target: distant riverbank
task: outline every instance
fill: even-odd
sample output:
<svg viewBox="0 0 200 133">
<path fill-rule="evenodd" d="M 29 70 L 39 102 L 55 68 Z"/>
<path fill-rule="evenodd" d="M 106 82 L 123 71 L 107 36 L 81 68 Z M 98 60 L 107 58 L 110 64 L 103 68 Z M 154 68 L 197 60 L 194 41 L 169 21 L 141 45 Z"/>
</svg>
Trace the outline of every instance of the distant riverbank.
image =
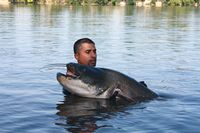
<svg viewBox="0 0 200 133">
<path fill-rule="evenodd" d="M 194 6 L 198 7 L 200 4 L 200 0 L 0 0 L 0 5 L 5 4 L 11 4 L 9 3 L 16 4 L 46 4 L 59 5 L 63 5 L 80 6 L 78 5 L 87 6 L 100 6 L 121 6 L 132 5 L 141 7 L 144 6 L 154 6 L 158 7 L 167 6 Z"/>
</svg>

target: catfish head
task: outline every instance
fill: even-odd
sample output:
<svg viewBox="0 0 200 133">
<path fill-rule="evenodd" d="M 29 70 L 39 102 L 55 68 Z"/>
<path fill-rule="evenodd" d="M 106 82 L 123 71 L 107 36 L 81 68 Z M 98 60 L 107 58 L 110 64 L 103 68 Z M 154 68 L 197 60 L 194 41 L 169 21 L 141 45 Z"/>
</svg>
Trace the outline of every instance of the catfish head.
<svg viewBox="0 0 200 133">
<path fill-rule="evenodd" d="M 115 87 L 115 85 L 114 84 L 110 84 L 109 79 L 106 72 L 102 69 L 101 68 L 97 68 L 90 66 L 83 65 L 76 63 L 69 63 L 65 66 L 67 67 L 67 72 L 66 74 L 58 73 L 57 75 L 57 79 L 59 83 L 63 86 L 63 88 L 73 94 L 78 95 L 83 97 L 96 98 L 110 98 L 113 94 L 114 93 L 113 90 Z"/>
</svg>

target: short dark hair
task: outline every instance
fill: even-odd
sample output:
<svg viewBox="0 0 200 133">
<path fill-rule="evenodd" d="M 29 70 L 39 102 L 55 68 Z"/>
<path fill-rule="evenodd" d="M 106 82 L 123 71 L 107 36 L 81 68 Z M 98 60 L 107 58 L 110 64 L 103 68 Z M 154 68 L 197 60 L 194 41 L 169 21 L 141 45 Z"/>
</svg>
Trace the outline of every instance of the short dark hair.
<svg viewBox="0 0 200 133">
<path fill-rule="evenodd" d="M 91 39 L 87 38 L 82 38 L 78 40 L 74 43 L 74 49 L 73 47 L 74 53 L 75 55 L 77 53 L 79 48 L 80 48 L 81 44 L 86 43 L 92 44 L 95 45 L 95 44 Z"/>
</svg>

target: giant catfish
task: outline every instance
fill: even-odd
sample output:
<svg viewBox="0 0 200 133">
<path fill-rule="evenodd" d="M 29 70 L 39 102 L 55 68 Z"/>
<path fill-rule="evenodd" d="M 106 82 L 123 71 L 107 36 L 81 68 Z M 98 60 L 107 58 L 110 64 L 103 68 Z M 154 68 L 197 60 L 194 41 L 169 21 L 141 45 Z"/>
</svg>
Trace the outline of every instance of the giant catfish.
<svg viewBox="0 0 200 133">
<path fill-rule="evenodd" d="M 65 66 L 67 66 L 67 74 L 57 73 L 57 79 L 59 83 L 63 86 L 64 90 L 65 90 L 75 95 L 82 96 L 80 97 L 96 98 L 109 99 L 114 97 L 117 98 L 121 98 L 125 99 L 129 101 L 148 100 L 152 99 L 158 96 L 158 95 L 149 89 L 148 87 L 132 78 L 120 72 L 113 70 L 104 68 L 100 68 L 89 66 L 82 65 L 75 63 L 69 63 Z"/>
</svg>

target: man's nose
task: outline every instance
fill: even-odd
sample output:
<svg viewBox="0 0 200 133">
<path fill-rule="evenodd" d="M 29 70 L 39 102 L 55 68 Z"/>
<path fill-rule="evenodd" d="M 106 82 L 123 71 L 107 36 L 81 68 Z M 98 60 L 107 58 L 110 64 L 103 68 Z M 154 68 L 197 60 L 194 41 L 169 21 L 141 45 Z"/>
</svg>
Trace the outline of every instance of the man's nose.
<svg viewBox="0 0 200 133">
<path fill-rule="evenodd" d="M 91 57 L 96 57 L 96 53 L 95 52 L 91 52 Z"/>
</svg>

